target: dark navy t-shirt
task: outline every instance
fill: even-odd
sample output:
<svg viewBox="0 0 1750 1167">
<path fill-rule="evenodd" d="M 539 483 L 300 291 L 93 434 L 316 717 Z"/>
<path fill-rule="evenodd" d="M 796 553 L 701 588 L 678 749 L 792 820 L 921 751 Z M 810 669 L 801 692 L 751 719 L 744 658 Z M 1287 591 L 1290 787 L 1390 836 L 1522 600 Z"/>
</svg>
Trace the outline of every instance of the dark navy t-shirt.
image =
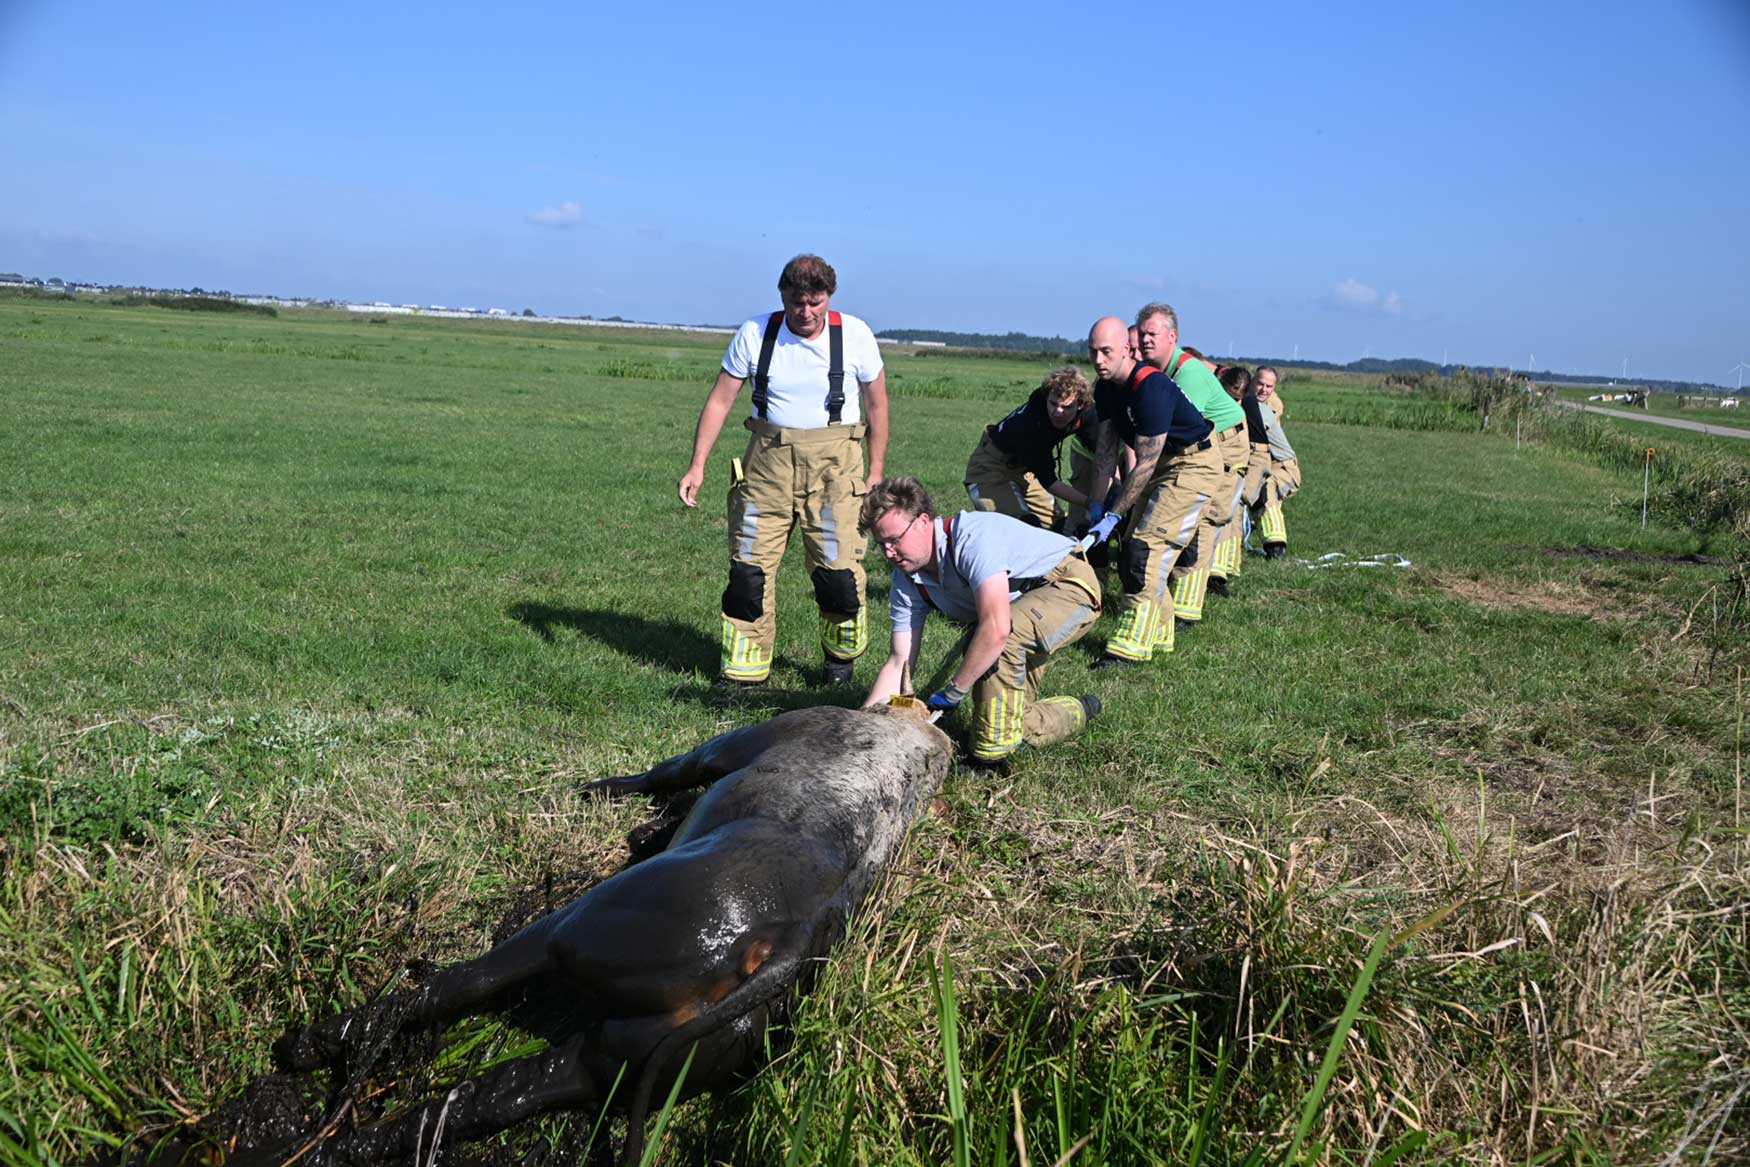
<svg viewBox="0 0 1750 1167">
<path fill-rule="evenodd" d="M 1186 445 L 1194 444 L 1209 436 L 1214 427 L 1184 394 L 1174 380 L 1151 366 L 1138 362 L 1123 386 L 1102 379 L 1096 386 L 1096 407 L 1102 422 L 1117 425 L 1119 434 L 1127 444 L 1134 444 L 1138 436 L 1164 435 L 1168 441 Z"/>
<path fill-rule="evenodd" d="M 1255 394 L 1247 393 L 1242 398 L 1241 403 L 1245 411 L 1246 417 L 1249 444 L 1267 444 L 1267 437 L 1264 423 L 1260 411 L 1262 406 Z"/>
<path fill-rule="evenodd" d="M 1010 460 L 1033 473 L 1047 489 L 1058 481 L 1054 455 L 1056 446 L 1071 435 L 1083 432 L 1087 424 L 1086 417 L 1079 418 L 1068 430 L 1058 430 L 1051 423 L 1047 406 L 1047 390 L 1042 387 L 1034 390 L 1028 400 L 991 428 L 994 443 Z"/>
</svg>

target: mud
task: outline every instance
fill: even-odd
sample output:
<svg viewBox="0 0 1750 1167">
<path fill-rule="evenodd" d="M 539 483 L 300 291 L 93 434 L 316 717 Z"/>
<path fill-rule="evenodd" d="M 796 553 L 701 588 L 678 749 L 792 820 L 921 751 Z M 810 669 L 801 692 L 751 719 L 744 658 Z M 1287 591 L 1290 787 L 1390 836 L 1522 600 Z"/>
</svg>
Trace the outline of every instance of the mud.
<svg viewBox="0 0 1750 1167">
<path fill-rule="evenodd" d="M 1553 558 L 1652 563 L 1691 566 L 1715 566 L 1729 562 L 1721 557 L 1702 555 L 1697 553 L 1677 554 L 1643 552 L 1617 548 L 1580 546 L 1576 547 L 1545 547 L 1537 549 Z"/>
</svg>

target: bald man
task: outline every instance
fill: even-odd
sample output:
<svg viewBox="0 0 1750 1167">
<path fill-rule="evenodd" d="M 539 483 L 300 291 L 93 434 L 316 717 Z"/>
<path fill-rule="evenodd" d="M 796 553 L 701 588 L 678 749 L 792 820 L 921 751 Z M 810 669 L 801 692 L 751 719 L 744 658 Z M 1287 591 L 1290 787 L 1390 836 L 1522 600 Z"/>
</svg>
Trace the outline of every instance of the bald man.
<svg viewBox="0 0 1750 1167">
<path fill-rule="evenodd" d="M 1168 587 L 1171 570 L 1194 537 L 1205 509 L 1225 485 L 1224 462 L 1211 424 L 1170 377 L 1132 355 L 1125 321 L 1107 316 L 1096 322 L 1089 334 L 1089 353 L 1100 379 L 1095 388 L 1096 409 L 1102 425 L 1089 498 L 1106 500 L 1125 446 L 1134 452 L 1135 465 L 1120 478 L 1111 509 L 1121 533 L 1119 621 L 1095 669 L 1139 663 L 1173 649 L 1173 606 Z M 1088 516 L 1097 525 L 1106 517 L 1106 507 L 1093 501 Z"/>
</svg>

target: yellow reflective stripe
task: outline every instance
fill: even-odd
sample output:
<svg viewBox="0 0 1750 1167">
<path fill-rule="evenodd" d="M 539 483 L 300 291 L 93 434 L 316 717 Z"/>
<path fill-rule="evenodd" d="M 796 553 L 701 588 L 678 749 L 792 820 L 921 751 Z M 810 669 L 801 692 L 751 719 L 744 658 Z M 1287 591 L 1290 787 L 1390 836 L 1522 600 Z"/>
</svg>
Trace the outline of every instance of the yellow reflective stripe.
<svg viewBox="0 0 1750 1167">
<path fill-rule="evenodd" d="M 973 750 L 975 757 L 987 760 L 1003 757 L 1017 749 L 1022 742 L 1022 722 L 1025 710 L 1025 693 L 1020 691 L 1004 691 L 986 701 Z"/>
<path fill-rule="evenodd" d="M 740 631 L 726 616 L 722 621 L 722 642 L 720 670 L 723 675 L 737 679 L 762 680 L 770 673 L 771 657 L 763 652 L 757 642 Z"/>
<path fill-rule="evenodd" d="M 1156 633 L 1154 618 L 1156 607 L 1152 602 L 1144 600 L 1134 607 L 1122 612 L 1114 633 L 1107 643 L 1106 652 L 1111 655 L 1133 660 L 1144 661 L 1149 660 L 1152 654 Z"/>
<path fill-rule="evenodd" d="M 1161 653 L 1172 653 L 1175 648 L 1175 632 L 1176 626 L 1173 619 L 1163 613 L 1164 618 L 1157 623 L 1153 630 L 1153 639 L 1152 643 L 1154 651 Z"/>
<path fill-rule="evenodd" d="M 1207 589 L 1208 569 L 1194 567 L 1177 581 L 1174 591 L 1174 616 L 1194 621 L 1200 620 L 1203 612 L 1203 598 Z"/>
<path fill-rule="evenodd" d="M 841 658 L 854 658 L 861 655 L 867 648 L 867 608 L 863 607 L 852 619 L 841 621 L 832 621 L 823 616 L 820 621 L 821 640 L 824 647 Z"/>
</svg>

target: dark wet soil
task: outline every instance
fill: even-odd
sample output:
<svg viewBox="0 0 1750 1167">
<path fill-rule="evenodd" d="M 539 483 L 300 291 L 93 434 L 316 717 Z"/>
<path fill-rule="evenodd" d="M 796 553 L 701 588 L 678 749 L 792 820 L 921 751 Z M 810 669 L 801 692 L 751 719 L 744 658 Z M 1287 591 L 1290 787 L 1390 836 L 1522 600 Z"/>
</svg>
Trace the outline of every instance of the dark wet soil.
<svg viewBox="0 0 1750 1167">
<path fill-rule="evenodd" d="M 1707 566 L 1720 565 L 1728 562 L 1724 558 L 1693 553 L 1681 554 L 1650 553 L 1617 548 L 1581 546 L 1577 547 L 1546 547 L 1538 549 L 1554 558 L 1675 564 L 1694 566 Z"/>
</svg>

